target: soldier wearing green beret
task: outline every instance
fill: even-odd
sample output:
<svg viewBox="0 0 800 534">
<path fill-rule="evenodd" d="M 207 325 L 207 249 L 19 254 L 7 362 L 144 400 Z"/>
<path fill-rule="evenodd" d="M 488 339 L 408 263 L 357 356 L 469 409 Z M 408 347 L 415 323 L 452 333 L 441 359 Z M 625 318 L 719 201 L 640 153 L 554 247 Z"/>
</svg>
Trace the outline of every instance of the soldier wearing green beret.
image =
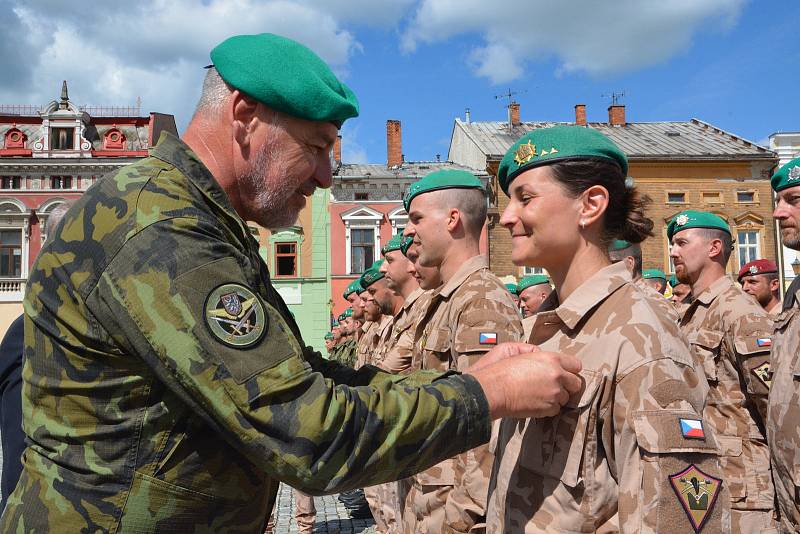
<svg viewBox="0 0 800 534">
<path fill-rule="evenodd" d="M 333 346 L 333 333 L 331 332 L 327 332 L 324 337 L 325 347 L 326 347 L 326 351 L 330 352 Z"/>
<path fill-rule="evenodd" d="M 785 294 L 782 313 L 775 318 L 772 342 L 772 367 L 770 376 L 771 382 L 769 398 L 769 418 L 767 422 L 767 436 L 771 454 L 772 473 L 775 484 L 780 521 L 780 532 L 787 533 L 800 531 L 800 503 L 797 492 L 800 482 L 797 455 L 800 445 L 797 429 L 800 425 L 800 382 L 797 378 L 800 347 L 800 276 L 796 276 Z M 780 228 L 783 245 L 796 251 L 800 250 L 800 158 L 796 158 L 781 166 L 771 179 L 771 184 L 776 196 L 776 202 L 773 216 Z"/>
<path fill-rule="evenodd" d="M 725 273 L 733 248 L 733 238 L 728 223 L 716 214 L 688 209 L 676 215 L 668 224 L 667 233 L 672 245 L 670 252 L 678 281 L 689 284 L 694 299 L 681 316 L 680 327 L 691 344 L 698 368 L 704 369 L 710 390 L 703 418 L 716 432 L 720 445 L 720 463 L 726 479 L 738 481 L 730 485 L 731 531 L 735 533 L 760 532 L 775 526 L 773 520 L 774 492 L 772 480 L 767 474 L 770 465 L 769 451 L 764 430 L 767 419 L 772 322 L 768 314 Z"/>
<path fill-rule="evenodd" d="M 539 307 L 549 296 L 552 291 L 551 281 L 546 275 L 531 275 L 523 278 L 520 282 L 518 286 L 520 293 L 520 301 L 523 318 L 522 322 L 524 339 L 529 339 L 535 320 L 535 314 Z"/>
<path fill-rule="evenodd" d="M 641 245 L 638 243 L 631 243 L 625 240 L 615 239 L 609 247 L 609 257 L 613 264 L 622 260 L 631 274 L 632 278 L 636 280 L 641 277 L 643 268 Z"/>
<path fill-rule="evenodd" d="M 576 125 L 536 129 L 523 136 L 507 151 L 498 168 L 499 184 L 510 199 L 499 221 L 511 233 L 511 258 L 515 265 L 545 269 L 556 287 L 537 311 L 528 342 L 545 351 L 557 351 L 577 356 L 584 362 L 582 391 L 570 400 L 571 411 L 554 417 L 503 420 L 499 423 L 487 518 L 488 533 L 611 532 L 694 532 L 706 526 L 709 532 L 723 532 L 724 506 L 715 506 L 714 498 L 725 493 L 727 484 L 721 480 L 712 431 L 703 434 L 701 410 L 708 390 L 675 323 L 636 286 L 626 265 L 609 260 L 609 246 L 616 238 L 637 244 L 652 234 L 653 222 L 644 215 L 645 204 L 636 190 L 626 184 L 627 158 L 620 148 L 596 130 Z M 699 431 L 702 441 L 683 434 L 681 423 Z"/>
<path fill-rule="evenodd" d="M 558 404 L 561 376 L 531 376 L 529 357 L 505 358 L 467 375 L 426 372 L 399 379 L 370 366 L 358 372 L 327 360 L 306 346 L 290 311 L 270 281 L 270 275 L 245 220 L 273 229 L 294 223 L 309 194 L 332 183 L 330 152 L 342 122 L 359 114 L 355 96 L 311 50 L 293 41 L 271 34 L 230 37 L 213 50 L 200 101 L 182 139 L 164 133 L 148 156 L 103 178 L 71 208 L 32 268 L 25 296 L 26 355 L 23 373 L 24 429 L 29 439 L 21 478 L 0 520 L 1 532 L 263 532 L 280 481 L 316 495 L 395 479 L 487 442 L 493 417 L 548 413 Z"/>
<path fill-rule="evenodd" d="M 646 269 L 642 271 L 642 280 L 646 283 L 654 290 L 663 296 L 666 290 L 667 282 L 667 277 L 665 273 L 658 269 Z"/>
</svg>

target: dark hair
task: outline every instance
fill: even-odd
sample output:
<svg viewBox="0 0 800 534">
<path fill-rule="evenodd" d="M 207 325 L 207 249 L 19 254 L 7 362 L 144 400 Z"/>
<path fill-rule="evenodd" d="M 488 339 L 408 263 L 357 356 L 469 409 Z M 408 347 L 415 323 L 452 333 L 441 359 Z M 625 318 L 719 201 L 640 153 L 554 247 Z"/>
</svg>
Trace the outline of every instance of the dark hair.
<svg viewBox="0 0 800 534">
<path fill-rule="evenodd" d="M 709 228 L 702 228 L 699 233 L 707 240 L 719 239 L 722 244 L 722 253 L 723 265 L 727 265 L 734 248 L 733 244 L 735 242 L 731 234 L 721 229 Z"/>
<path fill-rule="evenodd" d="M 617 163 L 601 159 L 576 159 L 555 163 L 549 166 L 552 175 L 568 193 L 576 197 L 592 186 L 599 185 L 605 188 L 609 193 L 609 202 L 605 214 L 605 223 L 604 240 L 607 244 L 616 239 L 622 239 L 632 243 L 640 243 L 652 235 L 653 221 L 645 215 L 645 209 L 651 200 L 648 196 L 639 194 L 635 187 L 627 187 L 621 168 Z"/>
</svg>

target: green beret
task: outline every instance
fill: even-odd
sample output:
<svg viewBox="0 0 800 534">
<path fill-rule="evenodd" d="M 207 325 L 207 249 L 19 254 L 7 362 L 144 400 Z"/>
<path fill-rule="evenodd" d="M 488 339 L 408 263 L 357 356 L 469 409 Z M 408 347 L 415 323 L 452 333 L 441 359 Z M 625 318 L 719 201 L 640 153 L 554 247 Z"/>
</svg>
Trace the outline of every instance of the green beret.
<svg viewBox="0 0 800 534">
<path fill-rule="evenodd" d="M 546 284 L 550 285 L 550 279 L 545 275 L 531 275 L 522 278 L 518 285 L 518 291 L 520 295 L 527 288 L 542 284 Z"/>
<path fill-rule="evenodd" d="M 595 129 L 579 126 L 556 126 L 552 127 L 536 129 L 524 135 L 507 151 L 498 168 L 498 177 L 502 190 L 508 195 L 509 185 L 517 175 L 531 168 L 569 160 L 601 159 L 615 162 L 621 167 L 623 178 L 627 175 L 628 165 L 626 156 L 615 143 Z"/>
<path fill-rule="evenodd" d="M 615 239 L 609 247 L 609 251 L 619 251 L 624 250 L 631 247 L 631 243 L 625 240 Z"/>
<path fill-rule="evenodd" d="M 662 271 L 658 269 L 646 269 L 642 271 L 642 279 L 660 279 L 667 280 L 666 274 Z"/>
<path fill-rule="evenodd" d="M 384 273 L 380 272 L 380 268 L 384 260 L 379 260 L 371 265 L 371 267 L 366 270 L 359 279 L 362 289 L 365 290 L 371 285 L 384 277 Z"/>
<path fill-rule="evenodd" d="M 719 216 L 709 212 L 698 211 L 694 210 L 687 210 L 676 215 L 670 222 L 667 229 L 668 239 L 671 241 L 674 234 L 683 230 L 694 228 L 706 228 L 722 230 L 732 235 L 728 224 Z"/>
<path fill-rule="evenodd" d="M 404 256 L 405 255 L 413 240 L 411 237 L 405 237 L 401 234 L 396 234 L 386 243 L 385 243 L 381 249 L 381 253 L 385 256 L 389 252 L 400 250 Z"/>
<path fill-rule="evenodd" d="M 348 318 L 353 316 L 353 312 L 352 308 L 349 307 L 345 309 L 341 315 L 342 316 L 345 318 Z"/>
<path fill-rule="evenodd" d="M 343 322 L 345 318 L 344 314 L 340 314 L 337 319 L 339 323 Z"/>
<path fill-rule="evenodd" d="M 800 185 L 800 156 L 790 161 L 784 165 L 772 176 L 771 181 L 772 189 L 776 192 L 792 187 Z"/>
<path fill-rule="evenodd" d="M 406 211 L 410 210 L 411 201 L 417 196 L 423 193 L 437 190 L 450 189 L 479 189 L 483 191 L 483 185 L 479 179 L 469 172 L 461 170 L 446 169 L 432 172 L 428 174 L 424 177 L 411 185 L 404 199 L 404 206 Z"/>
<path fill-rule="evenodd" d="M 361 292 L 361 287 L 358 279 L 350 283 L 345 290 L 343 294 L 343 298 L 347 299 L 351 294 Z"/>
<path fill-rule="evenodd" d="M 339 324 L 337 320 L 333 320 L 332 327 L 333 328 L 338 328 L 339 326 Z"/>
<path fill-rule="evenodd" d="M 334 338 L 334 336 L 332 332 L 329 332 L 324 335 L 324 339 L 327 340 L 333 340 Z"/>
<path fill-rule="evenodd" d="M 290 39 L 272 34 L 265 33 L 256 35 L 241 35 L 230 37 L 215 47 L 210 54 L 213 65 L 226 83 L 274 109 L 292 116 L 313 121 L 333 122 L 339 126 L 347 119 L 358 116 L 359 112 L 358 102 L 353 92 L 335 76 L 326 63 L 308 48 Z"/>
<path fill-rule="evenodd" d="M 508 284 L 505 284 L 506 289 L 512 294 L 514 295 L 518 295 L 519 293 L 518 287 L 517 284 L 510 283 L 506 283 Z"/>
<path fill-rule="evenodd" d="M 673 274 L 669 279 L 669 285 L 673 288 L 680 284 L 675 274 Z"/>
</svg>

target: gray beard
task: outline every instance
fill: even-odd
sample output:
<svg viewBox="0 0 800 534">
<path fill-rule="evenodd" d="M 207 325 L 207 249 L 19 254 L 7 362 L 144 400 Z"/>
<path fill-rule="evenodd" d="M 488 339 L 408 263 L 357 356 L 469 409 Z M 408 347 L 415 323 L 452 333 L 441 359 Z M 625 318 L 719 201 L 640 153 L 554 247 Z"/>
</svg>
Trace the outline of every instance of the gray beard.
<svg viewBox="0 0 800 534">
<path fill-rule="evenodd" d="M 289 205 L 289 199 L 296 192 L 279 186 L 286 183 L 286 170 L 283 166 L 275 140 L 265 143 L 255 157 L 247 174 L 242 177 L 246 192 L 252 195 L 250 199 L 245 199 L 251 208 L 252 213 L 250 218 L 255 222 L 268 229 L 277 229 L 293 225 L 298 217 L 298 212 Z"/>
</svg>

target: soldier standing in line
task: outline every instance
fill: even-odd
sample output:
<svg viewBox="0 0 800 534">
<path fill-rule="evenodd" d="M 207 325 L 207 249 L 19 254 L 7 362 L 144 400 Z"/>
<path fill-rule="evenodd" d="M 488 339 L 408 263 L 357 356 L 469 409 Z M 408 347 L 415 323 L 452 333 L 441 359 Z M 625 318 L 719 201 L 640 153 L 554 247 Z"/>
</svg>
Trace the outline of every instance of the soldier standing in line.
<svg viewBox="0 0 800 534">
<path fill-rule="evenodd" d="M 353 320 L 359 324 L 355 328 L 354 337 L 357 343 L 358 342 L 363 332 L 362 327 L 365 322 L 364 316 L 363 303 L 359 295 L 363 290 L 360 284 L 360 277 L 349 284 L 343 294 L 343 296 L 348 302 L 353 313 Z"/>
<path fill-rule="evenodd" d="M 800 276 L 796 276 L 784 296 L 783 310 L 774 320 L 771 373 L 764 378 L 771 380 L 767 428 L 773 474 L 779 511 L 781 534 L 800 532 L 800 502 L 798 498 L 800 479 L 800 397 Z M 800 158 L 796 158 L 781 167 L 772 177 L 771 185 L 776 194 L 776 204 L 773 215 L 779 224 L 783 245 L 794 250 L 800 250 Z"/>
<path fill-rule="evenodd" d="M 657 293 L 663 297 L 666 291 L 667 283 L 667 277 L 665 273 L 658 269 L 644 269 L 641 276 L 643 282 L 651 288 Z"/>
<path fill-rule="evenodd" d="M 338 354 L 338 360 L 339 362 L 352 368 L 355 364 L 357 348 L 357 343 L 355 338 L 356 332 L 360 324 L 354 320 L 352 308 L 347 308 L 340 314 L 339 319 L 340 328 L 342 335 L 342 340 L 341 347 Z"/>
<path fill-rule="evenodd" d="M 545 275 L 530 275 L 523 278 L 518 285 L 520 293 L 520 300 L 523 313 L 523 318 L 522 323 L 524 336 L 523 339 L 526 340 L 530 337 L 531 330 L 535 320 L 534 317 L 536 312 L 540 306 L 549 296 L 552 291 L 551 280 Z"/>
<path fill-rule="evenodd" d="M 505 286 L 511 296 L 512 300 L 517 308 L 519 309 L 520 304 L 519 291 L 518 287 L 516 283 L 506 283 Z"/>
<path fill-rule="evenodd" d="M 754 297 L 759 304 L 770 316 L 777 316 L 782 310 L 780 294 L 780 278 L 777 265 L 773 261 L 766 259 L 758 259 L 745 264 L 738 273 L 738 281 L 742 287 L 743 291 Z"/>
<path fill-rule="evenodd" d="M 332 332 L 329 332 L 325 334 L 324 339 L 326 351 L 330 354 L 331 351 L 333 347 L 333 341 L 334 337 Z"/>
<path fill-rule="evenodd" d="M 363 290 L 358 296 L 361 298 L 364 311 L 365 325 L 370 325 L 365 328 L 358 345 L 356 368 L 357 369 L 365 365 L 374 365 L 374 361 L 376 357 L 374 353 L 378 338 L 383 330 L 387 325 L 383 322 L 383 314 L 373 297 L 367 290 L 371 284 L 383 278 L 379 271 L 381 262 L 380 260 L 375 263 L 363 273 L 359 280 L 361 286 Z"/>
<path fill-rule="evenodd" d="M 767 415 L 772 324 L 767 313 L 726 274 L 726 266 L 733 249 L 733 239 L 728 224 L 717 215 L 703 211 L 687 210 L 675 216 L 668 225 L 667 233 L 672 245 L 670 253 L 678 280 L 690 284 L 694 300 L 685 311 L 680 321 L 680 327 L 691 344 L 698 368 L 704 370 L 710 389 L 703 416 L 710 427 L 714 428 L 720 447 L 720 464 L 730 492 L 731 526 L 733 533 L 751 533 L 773 528 L 774 490 L 770 475 L 769 449 L 766 441 L 765 426 Z"/>
<path fill-rule="evenodd" d="M 635 189 L 626 187 L 627 157 L 613 142 L 594 129 L 575 126 L 536 129 L 522 137 L 507 151 L 497 171 L 500 185 L 510 200 L 499 221 L 511 234 L 514 265 L 545 268 L 555 284 L 555 290 L 539 308 L 529 342 L 547 351 L 555 347 L 582 359 L 584 387 L 568 401 L 569 409 L 554 417 L 500 420 L 487 517 L 488 533 L 532 533 L 616 531 L 626 533 L 651 533 L 724 532 L 723 513 L 727 498 L 716 455 L 717 444 L 701 415 L 708 387 L 693 365 L 690 350 L 676 324 L 634 284 L 626 265 L 609 261 L 608 244 L 618 236 L 636 244 L 652 234 L 653 222 L 645 216 L 643 200 Z"/>
<path fill-rule="evenodd" d="M 438 267 L 442 283 L 432 294 L 428 308 L 415 329 L 414 358 L 420 360 L 422 369 L 453 370 L 464 371 L 477 362 L 493 346 L 503 341 L 518 341 L 522 335 L 520 315 L 504 285 L 488 268 L 487 258 L 480 254 L 479 241 L 486 218 L 487 204 L 483 186 L 476 177 L 465 171 L 443 170 L 429 174 L 409 187 L 404 203 L 409 218 L 403 234 L 414 238 L 407 252 L 417 265 Z M 493 457 L 485 445 L 445 461 L 413 477 L 414 482 L 406 498 L 402 527 L 409 533 L 476 532 L 485 530 L 486 497 Z"/>
<path fill-rule="evenodd" d="M 640 243 L 631 243 L 625 240 L 614 239 L 609 247 L 609 258 L 612 263 L 616 263 L 622 261 L 624 262 L 633 280 L 639 279 L 642 275 L 643 263 L 641 247 Z"/>
</svg>

